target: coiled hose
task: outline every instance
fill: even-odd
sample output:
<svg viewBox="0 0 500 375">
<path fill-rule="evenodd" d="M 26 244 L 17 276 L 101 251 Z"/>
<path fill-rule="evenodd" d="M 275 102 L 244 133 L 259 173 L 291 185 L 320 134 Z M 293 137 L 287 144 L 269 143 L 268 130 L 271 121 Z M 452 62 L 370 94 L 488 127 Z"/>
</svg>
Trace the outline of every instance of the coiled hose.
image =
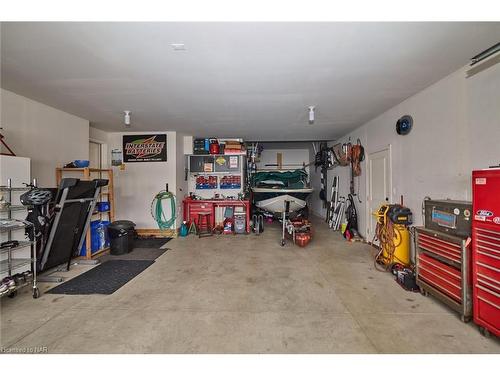
<svg viewBox="0 0 500 375">
<path fill-rule="evenodd" d="M 377 270 L 382 271 L 389 271 L 395 262 L 403 263 L 395 254 L 396 248 L 401 244 L 402 236 L 400 231 L 393 223 L 388 220 L 386 223 L 377 222 L 376 231 L 372 244 L 375 240 L 379 240 L 379 250 L 374 258 L 374 265 Z M 383 269 L 379 269 L 379 265 L 383 265 Z"/>
<path fill-rule="evenodd" d="M 165 230 L 170 228 L 175 225 L 176 215 L 176 202 L 175 195 L 167 191 L 163 190 L 156 194 L 151 204 L 151 212 L 152 216 L 157 223 L 160 230 Z M 171 203 L 171 217 L 167 218 L 163 210 L 163 201 L 169 199 Z"/>
</svg>

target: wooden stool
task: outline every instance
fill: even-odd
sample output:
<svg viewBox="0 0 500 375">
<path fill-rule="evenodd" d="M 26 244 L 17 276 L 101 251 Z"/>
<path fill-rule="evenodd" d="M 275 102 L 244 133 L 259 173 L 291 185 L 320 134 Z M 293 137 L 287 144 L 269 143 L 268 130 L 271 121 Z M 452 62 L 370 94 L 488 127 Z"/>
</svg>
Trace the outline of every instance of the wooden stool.
<svg viewBox="0 0 500 375">
<path fill-rule="evenodd" d="M 213 236 L 213 234 L 211 222 L 212 214 L 210 213 L 198 213 L 198 234 L 199 238 L 211 236 Z M 203 219 L 205 219 L 205 231 L 203 228 L 204 226 Z"/>
</svg>

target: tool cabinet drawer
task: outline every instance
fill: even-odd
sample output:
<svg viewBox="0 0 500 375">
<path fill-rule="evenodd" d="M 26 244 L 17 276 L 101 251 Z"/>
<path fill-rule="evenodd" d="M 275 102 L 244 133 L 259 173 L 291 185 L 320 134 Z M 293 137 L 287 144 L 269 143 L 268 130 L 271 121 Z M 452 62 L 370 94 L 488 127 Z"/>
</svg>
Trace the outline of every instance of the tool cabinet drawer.
<svg viewBox="0 0 500 375">
<path fill-rule="evenodd" d="M 455 243 L 423 233 L 420 231 L 418 234 L 418 246 L 422 249 L 440 256 L 444 258 L 454 262 L 461 263 L 462 259 L 461 258 L 462 248 L 460 244 Z"/>
<path fill-rule="evenodd" d="M 482 228 L 475 228 L 474 231 L 474 236 L 476 240 L 479 244 L 483 243 L 486 244 L 491 247 L 496 248 L 497 251 L 500 251 L 500 231 L 496 231 L 488 229 Z"/>
<path fill-rule="evenodd" d="M 500 282 L 500 269 L 496 268 L 489 264 L 478 261 L 475 261 L 475 271 L 474 276 L 480 275 L 485 278 L 490 279 L 496 280 L 499 284 Z"/>
<path fill-rule="evenodd" d="M 424 281 L 457 301 L 462 301 L 462 279 L 460 271 L 437 260 L 421 252 L 418 257 L 418 277 Z"/>
<path fill-rule="evenodd" d="M 476 286 L 481 286 L 484 288 L 488 289 L 488 291 L 494 295 L 499 296 L 500 298 L 500 281 L 479 273 L 477 273 L 476 276 Z"/>
<path fill-rule="evenodd" d="M 478 282 L 475 286 L 477 299 L 489 305 L 496 310 L 496 314 L 500 315 L 500 294 L 495 292 L 489 288 L 482 285 Z"/>
<path fill-rule="evenodd" d="M 474 233 L 474 261 L 489 265 L 497 269 L 500 269 L 500 232 L 495 231 L 483 228 L 475 228 L 473 233 Z"/>
<path fill-rule="evenodd" d="M 500 330 L 500 312 L 499 308 L 492 305 L 488 302 L 480 297 L 477 297 L 475 301 L 475 315 L 474 319 L 476 323 L 482 325 L 486 323 L 488 329 L 497 335 Z"/>
<path fill-rule="evenodd" d="M 474 262 L 484 264 L 494 268 L 495 269 L 500 269 L 500 257 L 494 256 L 490 253 L 486 251 L 484 251 L 480 249 L 476 249 L 474 256 Z"/>
</svg>

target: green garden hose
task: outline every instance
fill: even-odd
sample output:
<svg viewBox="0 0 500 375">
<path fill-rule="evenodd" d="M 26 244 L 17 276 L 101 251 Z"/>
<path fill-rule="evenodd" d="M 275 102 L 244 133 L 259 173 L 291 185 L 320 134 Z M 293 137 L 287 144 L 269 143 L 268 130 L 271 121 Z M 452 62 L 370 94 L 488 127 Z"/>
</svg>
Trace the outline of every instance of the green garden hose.
<svg viewBox="0 0 500 375">
<path fill-rule="evenodd" d="M 160 191 L 154 198 L 151 204 L 151 213 L 154 219 L 157 223 L 161 231 L 171 228 L 175 224 L 176 216 L 176 210 L 175 195 L 167 191 Z M 163 210 L 163 206 L 162 201 L 169 199 L 171 203 L 171 216 L 168 220 Z"/>
</svg>

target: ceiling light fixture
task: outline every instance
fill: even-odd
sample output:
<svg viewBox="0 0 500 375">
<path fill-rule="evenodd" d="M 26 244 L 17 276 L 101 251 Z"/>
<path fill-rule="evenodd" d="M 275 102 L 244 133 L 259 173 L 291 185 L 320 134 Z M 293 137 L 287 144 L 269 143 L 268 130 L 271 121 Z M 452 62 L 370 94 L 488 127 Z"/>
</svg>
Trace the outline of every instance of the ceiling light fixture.
<svg viewBox="0 0 500 375">
<path fill-rule="evenodd" d="M 172 43 L 171 45 L 174 51 L 181 51 L 186 50 L 185 44 L 183 43 Z"/>
<path fill-rule="evenodd" d="M 127 110 L 125 111 L 124 112 L 124 122 L 125 126 L 129 127 L 131 123 L 131 119 L 130 115 L 131 111 Z"/>
<path fill-rule="evenodd" d="M 313 124 L 314 123 L 315 115 L 314 110 L 315 112 L 315 106 L 309 106 L 308 109 L 308 120 L 309 124 Z"/>
</svg>

